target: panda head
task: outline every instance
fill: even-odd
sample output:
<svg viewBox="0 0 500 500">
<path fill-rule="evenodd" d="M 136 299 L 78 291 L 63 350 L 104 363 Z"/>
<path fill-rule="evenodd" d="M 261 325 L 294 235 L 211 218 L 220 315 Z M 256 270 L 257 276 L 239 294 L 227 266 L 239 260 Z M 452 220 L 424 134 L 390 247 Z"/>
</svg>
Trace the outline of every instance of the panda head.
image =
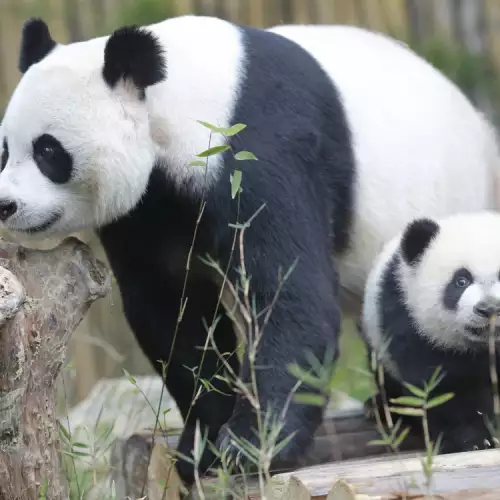
<svg viewBox="0 0 500 500">
<path fill-rule="evenodd" d="M 490 319 L 495 315 L 499 316 L 497 320 L 496 339 L 500 342 L 500 215 L 489 211 L 450 216 L 438 222 L 427 218 L 415 220 L 406 227 L 400 242 L 400 282 L 409 308 L 421 334 L 426 335 L 431 342 L 445 348 L 466 349 L 484 345 L 488 342 Z"/>
<path fill-rule="evenodd" d="M 57 232 L 71 232 L 89 228 L 97 228 L 127 213 L 137 204 L 145 190 L 155 159 L 155 145 L 150 136 L 145 90 L 165 79 L 165 59 L 157 39 L 148 31 L 134 27 L 120 28 L 109 37 L 66 45 L 58 44 L 53 40 L 46 24 L 41 19 L 30 19 L 23 27 L 19 66 L 23 75 L 8 104 L 0 129 L 0 220 L 8 230 L 46 235 Z"/>
</svg>

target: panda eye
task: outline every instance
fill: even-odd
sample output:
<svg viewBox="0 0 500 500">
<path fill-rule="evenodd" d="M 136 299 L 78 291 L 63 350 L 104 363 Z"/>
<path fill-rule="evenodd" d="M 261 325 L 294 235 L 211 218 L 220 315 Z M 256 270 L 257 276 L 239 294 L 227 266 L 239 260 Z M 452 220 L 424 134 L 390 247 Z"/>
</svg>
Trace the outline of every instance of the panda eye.
<svg viewBox="0 0 500 500">
<path fill-rule="evenodd" d="M 55 151 L 53 147 L 48 145 L 42 147 L 38 154 L 46 160 L 50 160 L 53 156 Z"/>
<path fill-rule="evenodd" d="M 455 283 L 457 287 L 461 288 L 465 288 L 466 287 L 470 284 L 470 280 L 466 277 L 462 276 L 460 276 L 455 279 Z"/>
<path fill-rule="evenodd" d="M 55 153 L 55 149 L 48 139 L 42 137 L 36 141 L 33 148 L 34 150 L 34 158 L 45 161 L 50 161 L 54 157 Z"/>
</svg>

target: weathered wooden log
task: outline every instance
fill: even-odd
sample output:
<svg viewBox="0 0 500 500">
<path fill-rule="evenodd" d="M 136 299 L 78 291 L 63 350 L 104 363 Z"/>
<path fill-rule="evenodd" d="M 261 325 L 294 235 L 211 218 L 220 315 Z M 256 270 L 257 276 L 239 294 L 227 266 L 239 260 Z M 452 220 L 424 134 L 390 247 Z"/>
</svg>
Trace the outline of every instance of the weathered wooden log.
<svg viewBox="0 0 500 500">
<path fill-rule="evenodd" d="M 494 449 L 436 456 L 434 460 L 430 485 L 428 493 L 420 456 L 405 454 L 354 460 L 312 467 L 274 476 L 268 486 L 266 498 L 276 500 L 295 500 L 294 496 L 286 495 L 290 484 L 307 492 L 306 500 L 439 500 L 491 500 L 500 498 L 500 450 Z M 250 492 L 247 500 L 260 500 L 261 496 L 257 493 Z"/>
<path fill-rule="evenodd" d="M 125 440 L 118 440 L 112 445 L 111 462 L 111 478 L 115 483 L 117 495 L 121 497 L 140 498 L 142 494 L 147 495 L 149 500 L 175 500 L 179 499 L 180 483 L 175 471 L 173 454 L 170 450 L 176 450 L 178 435 L 173 434 L 166 436 L 157 433 L 154 440 L 151 431 L 146 431 L 134 434 Z M 387 452 L 386 447 L 369 445 L 369 441 L 381 439 L 373 421 L 366 419 L 361 404 L 360 407 L 347 410 L 330 410 L 326 413 L 324 422 L 317 431 L 313 445 L 298 465 L 305 467 L 357 458 L 380 455 Z M 420 448 L 421 443 L 416 439 L 409 436 L 405 442 L 404 450 L 415 450 Z M 168 490 L 169 496 L 162 497 L 162 490 L 158 493 L 158 484 L 161 480 L 169 486 Z M 208 494 L 212 481 L 207 478 L 204 482 Z M 148 470 L 146 467 L 148 454 L 152 454 Z M 234 479 L 234 488 L 239 489 L 238 480 Z M 197 498 L 193 493 L 192 498 Z"/>
<path fill-rule="evenodd" d="M 316 434 L 314 444 L 303 460 L 303 468 L 291 472 L 276 474 L 266 486 L 265 495 L 266 500 L 369 500 L 491 500 L 500 498 L 500 449 L 438 456 L 434 460 L 431 496 L 426 496 L 425 479 L 421 460 L 424 453 L 417 456 L 416 452 L 423 450 L 419 438 L 408 436 L 399 454 L 389 453 L 383 446 L 372 446 L 367 443 L 380 437 L 373 421 L 366 419 L 362 408 L 346 410 L 329 410 L 324 422 Z M 173 451 L 177 443 L 177 435 L 166 436 L 156 435 L 153 446 L 151 432 L 145 431 L 115 443 L 111 468 L 118 494 L 136 500 L 147 494 L 148 500 L 180 500 L 180 483 L 174 467 Z M 247 476 L 244 489 L 240 479 L 232 477 L 230 489 L 235 495 L 227 497 L 249 500 L 258 500 L 262 498 L 257 487 L 257 481 Z M 203 482 L 203 499 L 222 499 L 215 480 L 206 478 Z M 193 490 L 187 498 L 196 500 L 202 498 Z M 151 459 L 147 468 L 147 457 L 151 452 Z"/>
<path fill-rule="evenodd" d="M 76 238 L 68 238 L 51 250 L 29 249 L 15 243 L 0 240 L 0 499 L 39 500 L 43 489 L 46 498 L 56 500 L 67 498 L 65 480 L 61 475 L 58 425 L 56 417 L 56 380 L 66 358 L 68 343 L 71 335 L 86 313 L 92 302 L 108 293 L 111 282 L 105 266 L 94 258 L 89 248 Z"/>
</svg>

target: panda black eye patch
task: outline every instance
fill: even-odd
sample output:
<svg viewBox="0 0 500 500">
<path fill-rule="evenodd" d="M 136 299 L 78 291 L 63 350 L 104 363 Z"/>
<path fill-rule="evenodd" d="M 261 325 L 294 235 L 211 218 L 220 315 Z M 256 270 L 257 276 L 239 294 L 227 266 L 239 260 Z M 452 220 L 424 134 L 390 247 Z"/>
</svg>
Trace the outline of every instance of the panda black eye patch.
<svg viewBox="0 0 500 500">
<path fill-rule="evenodd" d="M 61 184 L 68 182 L 70 180 L 73 168 L 73 159 L 71 155 L 56 138 L 48 134 L 43 134 L 36 139 L 33 143 L 33 157 L 41 173 L 54 183 Z"/>
<path fill-rule="evenodd" d="M 443 296 L 443 303 L 446 308 L 450 310 L 456 310 L 459 301 L 462 295 L 468 287 L 472 284 L 474 280 L 472 275 L 468 269 L 462 268 L 457 270 L 456 270 L 445 288 Z"/>
<path fill-rule="evenodd" d="M 9 154 L 7 142 L 5 138 L 4 137 L 2 144 L 2 153 L 0 163 L 0 171 L 2 171 L 5 167 L 7 163 L 9 156 Z"/>
</svg>

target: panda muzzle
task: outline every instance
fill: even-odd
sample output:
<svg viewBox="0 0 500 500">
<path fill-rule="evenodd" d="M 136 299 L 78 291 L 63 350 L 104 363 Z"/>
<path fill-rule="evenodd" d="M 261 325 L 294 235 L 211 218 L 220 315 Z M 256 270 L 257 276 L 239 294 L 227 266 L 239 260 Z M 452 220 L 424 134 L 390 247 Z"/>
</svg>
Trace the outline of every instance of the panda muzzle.
<svg viewBox="0 0 500 500">
<path fill-rule="evenodd" d="M 498 299 L 493 297 L 489 297 L 485 299 L 478 302 L 474 307 L 474 311 L 476 314 L 485 318 L 490 318 L 495 315 L 500 315 L 500 299 Z"/>
</svg>

